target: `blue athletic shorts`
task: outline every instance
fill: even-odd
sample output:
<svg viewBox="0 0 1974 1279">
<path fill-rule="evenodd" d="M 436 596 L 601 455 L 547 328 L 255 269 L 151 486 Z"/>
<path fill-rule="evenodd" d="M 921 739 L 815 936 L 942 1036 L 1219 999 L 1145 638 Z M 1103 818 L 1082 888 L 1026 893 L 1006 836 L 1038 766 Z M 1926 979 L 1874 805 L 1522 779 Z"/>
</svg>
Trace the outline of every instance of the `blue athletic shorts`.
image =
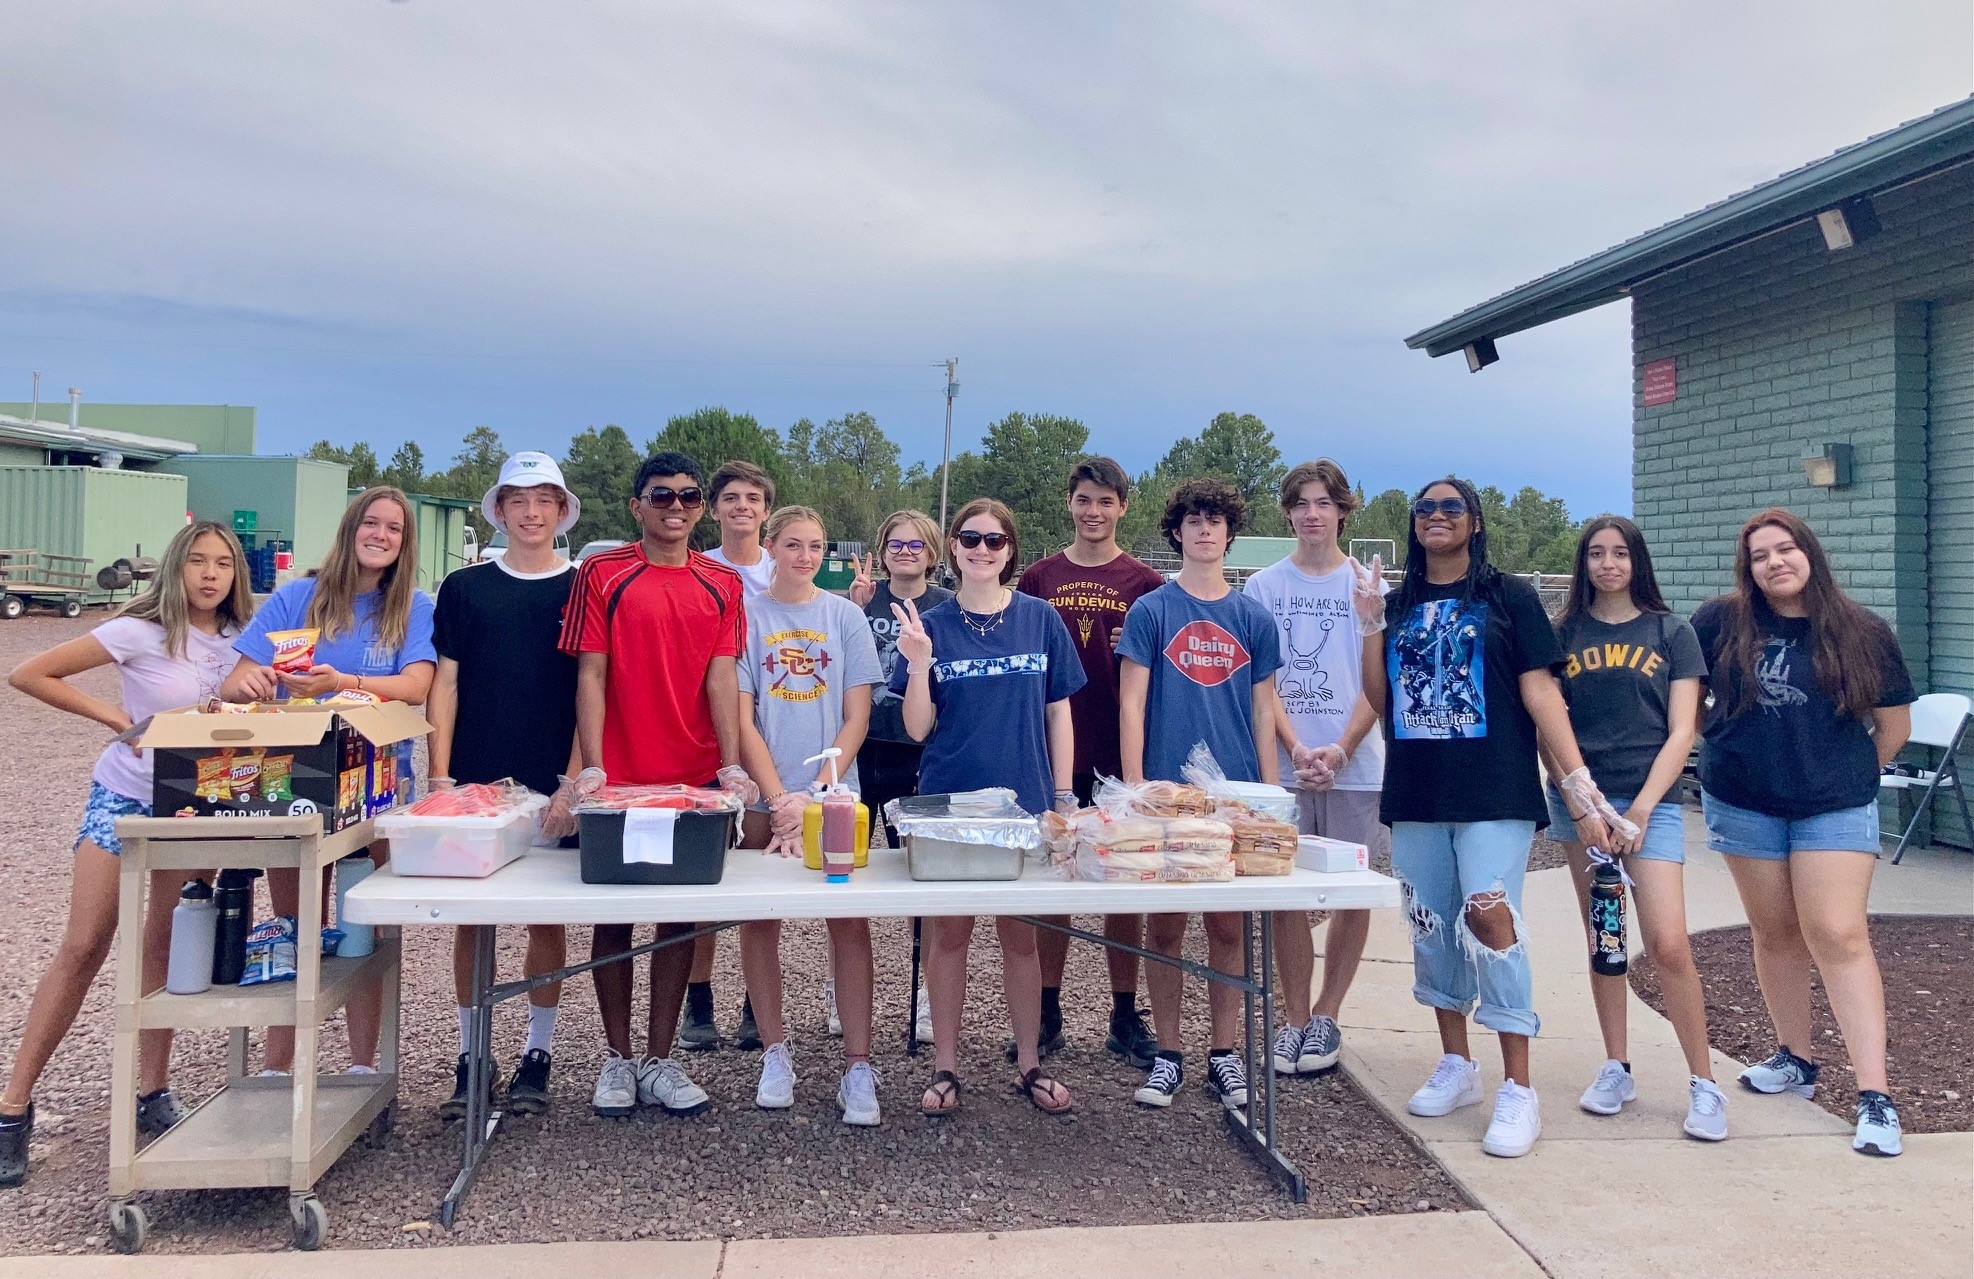
<svg viewBox="0 0 1974 1279">
<path fill-rule="evenodd" d="M 115 822 L 118 817 L 137 816 L 149 817 L 154 814 L 151 806 L 112 791 L 92 780 L 83 816 L 72 851 L 86 839 L 113 855 L 121 855 L 121 843 L 115 832 Z"/>
</svg>

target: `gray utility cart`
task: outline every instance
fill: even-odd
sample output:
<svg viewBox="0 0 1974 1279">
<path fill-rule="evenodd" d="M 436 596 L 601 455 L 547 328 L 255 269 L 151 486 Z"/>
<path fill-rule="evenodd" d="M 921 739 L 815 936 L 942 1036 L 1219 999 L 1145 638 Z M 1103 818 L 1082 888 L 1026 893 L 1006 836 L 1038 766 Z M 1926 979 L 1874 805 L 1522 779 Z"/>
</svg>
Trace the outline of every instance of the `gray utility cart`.
<svg viewBox="0 0 1974 1279">
<path fill-rule="evenodd" d="M 121 841 L 118 964 L 110 1127 L 109 1212 L 111 1238 L 120 1252 L 135 1253 L 144 1245 L 148 1221 L 134 1195 L 145 1190 L 287 1186 L 296 1248 L 317 1249 L 327 1231 L 326 1213 L 311 1187 L 358 1137 L 385 1140 L 394 1120 L 397 1094 L 400 943 L 397 929 L 379 929 L 374 952 L 361 958 L 322 958 L 318 939 L 325 917 L 324 870 L 375 839 L 372 821 L 325 835 L 321 815 L 253 817 L 127 817 L 116 822 Z M 300 868 L 296 981 L 244 986 L 218 985 L 192 996 L 142 990 L 141 938 L 151 871 L 211 871 L 234 868 Z M 139 1031 L 166 1028 L 229 1028 L 227 1084 L 145 1148 L 137 1150 L 136 1097 Z M 376 979 L 383 982 L 384 997 L 379 1074 L 318 1074 L 318 1028 L 359 990 Z M 247 1030 L 283 1024 L 297 1028 L 292 1076 L 248 1077 Z"/>
<path fill-rule="evenodd" d="M 91 562 L 90 558 L 44 552 L 32 549 L 0 549 L 0 618 L 11 620 L 22 616 L 30 604 L 48 607 L 67 619 L 81 615 L 87 595 L 92 588 L 87 568 Z"/>
</svg>

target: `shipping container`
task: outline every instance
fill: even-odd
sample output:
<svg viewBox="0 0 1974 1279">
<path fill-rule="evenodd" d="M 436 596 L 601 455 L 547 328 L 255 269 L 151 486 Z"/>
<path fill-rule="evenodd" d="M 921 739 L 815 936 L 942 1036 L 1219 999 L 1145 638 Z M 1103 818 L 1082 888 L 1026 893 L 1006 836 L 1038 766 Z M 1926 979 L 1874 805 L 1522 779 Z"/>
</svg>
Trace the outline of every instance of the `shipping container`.
<svg viewBox="0 0 1974 1279">
<path fill-rule="evenodd" d="M 187 518 L 187 480 L 179 475 L 73 466 L 0 466 L 0 546 L 88 557 L 90 575 L 120 557 L 159 556 Z M 90 602 L 106 601 L 109 593 L 91 591 Z"/>
<path fill-rule="evenodd" d="M 248 528 L 236 527 L 245 540 L 250 534 L 256 546 L 275 540 L 287 543 L 297 566 L 311 567 L 319 563 L 329 548 L 347 500 L 348 469 L 344 464 L 297 457 L 220 456 L 186 455 L 161 463 L 160 470 L 186 476 L 189 482 L 189 508 L 196 517 L 232 524 L 237 511 L 251 513 Z"/>
</svg>

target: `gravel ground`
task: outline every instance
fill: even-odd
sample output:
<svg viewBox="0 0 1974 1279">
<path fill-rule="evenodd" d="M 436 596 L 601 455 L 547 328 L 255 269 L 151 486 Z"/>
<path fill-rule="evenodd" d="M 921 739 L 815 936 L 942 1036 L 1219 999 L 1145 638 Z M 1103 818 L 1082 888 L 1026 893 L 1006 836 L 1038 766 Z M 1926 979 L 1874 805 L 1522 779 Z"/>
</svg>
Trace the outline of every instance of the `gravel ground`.
<svg viewBox="0 0 1974 1279">
<path fill-rule="evenodd" d="M 1964 916 L 1874 916 L 1870 923 L 1873 947 L 1881 969 L 1890 1034 L 1887 1071 L 1905 1132 L 1963 1132 L 1974 1126 L 1974 1081 L 1968 1069 L 1974 1058 L 1974 921 Z M 1704 992 L 1710 1034 L 1714 1047 L 1744 1063 L 1765 1059 L 1775 1048 L 1775 1036 L 1754 971 L 1750 929 L 1741 926 L 1694 935 L 1692 945 Z M 1850 1060 L 1820 980 L 1812 979 L 1812 1058 L 1823 1065 L 1815 1101 L 1844 1120 L 1853 1120 L 1856 1095 Z M 1640 956 L 1630 969 L 1631 984 L 1645 1002 L 1664 1013 L 1663 998 L 1649 956 Z"/>
<path fill-rule="evenodd" d="M 904 921 L 878 922 L 882 1128 L 849 1130 L 835 1118 L 836 1046 L 822 1031 L 820 924 L 790 924 L 783 944 L 798 1081 L 796 1109 L 772 1114 L 752 1107 L 759 1055 L 727 1051 L 691 1058 L 687 1068 L 715 1099 L 712 1111 L 682 1121 L 646 1112 L 628 1120 L 597 1120 L 586 1103 L 603 1050 L 588 980 L 571 983 L 558 1032 L 554 1108 L 543 1118 L 516 1121 L 500 1138 L 455 1232 L 439 1230 L 431 1215 L 457 1164 L 457 1129 L 440 1124 L 433 1107 L 449 1092 L 456 1045 L 447 938 L 429 929 L 408 933 L 403 1016 L 405 1066 L 396 1136 L 378 1150 L 358 1145 L 318 1184 L 335 1247 L 654 1238 L 764 1237 L 1365 1215 L 1467 1207 L 1448 1178 L 1340 1074 L 1288 1082 L 1279 1095 L 1282 1144 L 1311 1180 L 1309 1204 L 1292 1205 L 1229 1138 L 1219 1107 L 1199 1088 L 1206 1031 L 1202 988 L 1189 983 L 1189 1088 L 1169 1112 L 1147 1112 L 1130 1100 L 1141 1079 L 1101 1050 L 1108 999 L 1101 954 L 1077 945 L 1066 982 L 1070 1047 L 1049 1064 L 1079 1102 L 1074 1117 L 1048 1119 L 1011 1092 L 992 927 L 976 933 L 964 1114 L 947 1123 L 920 1118 L 915 1107 L 932 1065 L 902 1052 L 910 933 Z M 102 733 L 85 722 L 0 690 L 0 724 L 18 762 L 0 774 L 0 885 L 8 926 L 0 936 L 0 1055 L 11 1061 L 34 981 L 54 949 L 66 910 L 68 849 Z M 0 1196 L 0 1255 L 104 1248 L 112 958 L 41 1084 L 31 1181 Z M 152 1252 L 271 1250 L 289 1245 L 284 1192 L 254 1191 L 147 1194 Z M 223 1034 L 182 1035 L 173 1084 L 188 1102 L 210 1093 L 223 1075 Z M 0 625 L 0 670 L 101 620 L 96 611 L 75 622 L 32 616 Z M 716 987 L 721 1019 L 730 1029 L 740 997 L 736 944 L 723 938 Z M 495 1019 L 504 1070 L 518 1057 L 525 1014 L 510 1004 Z M 502 973 L 520 972 L 523 931 L 502 933 Z M 325 1030 L 327 1060 L 345 1060 L 340 1018 Z M 113 698 L 115 675 L 97 671 L 80 682 Z M 570 954 L 587 954 L 587 930 L 571 929 Z"/>
</svg>

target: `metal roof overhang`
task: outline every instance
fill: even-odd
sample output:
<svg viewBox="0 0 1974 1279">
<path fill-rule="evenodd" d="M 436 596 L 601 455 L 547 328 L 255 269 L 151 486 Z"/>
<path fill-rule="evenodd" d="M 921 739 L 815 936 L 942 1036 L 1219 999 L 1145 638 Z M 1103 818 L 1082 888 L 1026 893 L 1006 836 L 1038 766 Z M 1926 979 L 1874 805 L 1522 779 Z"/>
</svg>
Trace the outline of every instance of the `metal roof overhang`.
<svg viewBox="0 0 1974 1279">
<path fill-rule="evenodd" d="M 1407 347 L 1440 357 L 1483 339 L 1496 339 L 1617 300 L 1632 284 L 1792 224 L 1804 221 L 1849 199 L 1877 194 L 1974 158 L 1974 97 L 1970 97 L 1801 167 L 1494 298 L 1405 339 Z"/>
<path fill-rule="evenodd" d="M 30 420 L 0 414 L 0 436 L 41 447 L 80 452 L 116 452 L 124 456 L 150 460 L 163 460 L 197 452 L 197 446 L 189 442 L 122 432 L 90 428 L 71 429 L 66 424 L 40 419 Z"/>
</svg>

